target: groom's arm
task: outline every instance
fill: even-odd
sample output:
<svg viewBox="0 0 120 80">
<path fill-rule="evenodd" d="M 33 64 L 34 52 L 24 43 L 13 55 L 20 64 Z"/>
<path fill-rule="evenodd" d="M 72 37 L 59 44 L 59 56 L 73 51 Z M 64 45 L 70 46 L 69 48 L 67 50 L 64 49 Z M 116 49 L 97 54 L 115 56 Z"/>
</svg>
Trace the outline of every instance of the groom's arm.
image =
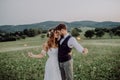
<svg viewBox="0 0 120 80">
<path fill-rule="evenodd" d="M 77 41 L 74 37 L 71 37 L 68 42 L 68 46 L 71 48 L 73 48 L 74 47 L 78 52 L 83 53 L 85 52 L 85 48 L 82 47 Z"/>
</svg>

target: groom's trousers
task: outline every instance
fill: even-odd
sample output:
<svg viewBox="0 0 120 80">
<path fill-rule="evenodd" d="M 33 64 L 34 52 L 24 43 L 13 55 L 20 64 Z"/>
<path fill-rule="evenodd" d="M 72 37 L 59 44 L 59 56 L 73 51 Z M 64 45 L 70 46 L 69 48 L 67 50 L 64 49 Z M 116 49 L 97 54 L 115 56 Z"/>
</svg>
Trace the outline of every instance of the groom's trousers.
<svg viewBox="0 0 120 80">
<path fill-rule="evenodd" d="M 70 60 L 65 62 L 59 63 L 61 73 L 62 79 L 63 80 L 73 80 L 73 59 Z"/>
</svg>

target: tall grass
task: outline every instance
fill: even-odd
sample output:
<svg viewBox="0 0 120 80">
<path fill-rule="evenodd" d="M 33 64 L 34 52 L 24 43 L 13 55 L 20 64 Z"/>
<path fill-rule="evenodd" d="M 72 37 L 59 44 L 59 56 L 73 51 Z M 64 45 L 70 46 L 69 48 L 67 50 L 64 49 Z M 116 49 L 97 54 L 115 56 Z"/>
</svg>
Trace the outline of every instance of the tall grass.
<svg viewBox="0 0 120 80">
<path fill-rule="evenodd" d="M 89 53 L 87 55 L 83 55 L 75 50 L 74 48 L 73 51 L 74 69 L 74 80 L 119 80 L 120 78 L 120 40 L 118 39 L 101 39 L 99 40 L 81 40 L 80 42 L 81 44 L 89 49 Z M 41 44 L 47 39 L 42 39 L 38 36 L 34 38 L 30 38 L 23 40 L 12 42 L 0 43 L 0 80 L 43 80 L 44 76 L 44 73 L 45 63 L 48 57 L 48 56 L 42 59 L 38 59 L 30 58 L 27 56 L 27 52 L 30 51 L 31 51 L 36 54 L 39 54 L 41 50 Z M 27 44 L 27 46 L 24 46 L 24 44 Z M 13 50 L 17 48 L 19 50 Z M 19 49 L 22 47 L 24 49 Z M 31 47 L 32 46 L 34 47 Z M 35 47 L 36 46 L 38 47 Z"/>
</svg>

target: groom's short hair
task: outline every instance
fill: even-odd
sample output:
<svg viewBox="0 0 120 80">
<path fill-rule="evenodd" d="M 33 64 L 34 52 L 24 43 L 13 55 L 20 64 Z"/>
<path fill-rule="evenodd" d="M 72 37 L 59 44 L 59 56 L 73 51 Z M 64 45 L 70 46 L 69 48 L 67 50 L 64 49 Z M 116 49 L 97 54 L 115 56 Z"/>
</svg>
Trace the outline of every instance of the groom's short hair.
<svg viewBox="0 0 120 80">
<path fill-rule="evenodd" d="M 56 30 L 60 30 L 63 29 L 67 30 L 67 28 L 65 24 L 59 24 L 56 28 Z"/>
</svg>

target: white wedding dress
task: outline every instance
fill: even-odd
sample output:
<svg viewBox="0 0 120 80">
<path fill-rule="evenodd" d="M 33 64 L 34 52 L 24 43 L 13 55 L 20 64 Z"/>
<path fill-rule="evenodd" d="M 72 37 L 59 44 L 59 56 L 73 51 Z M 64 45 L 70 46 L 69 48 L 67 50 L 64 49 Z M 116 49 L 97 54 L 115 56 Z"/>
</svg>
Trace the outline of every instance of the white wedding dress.
<svg viewBox="0 0 120 80">
<path fill-rule="evenodd" d="M 58 62 L 58 48 L 52 48 L 50 49 L 49 49 L 47 53 L 49 57 L 47 61 L 46 60 L 45 71 L 44 80 L 62 80 L 61 77 L 61 75 Z"/>
</svg>

